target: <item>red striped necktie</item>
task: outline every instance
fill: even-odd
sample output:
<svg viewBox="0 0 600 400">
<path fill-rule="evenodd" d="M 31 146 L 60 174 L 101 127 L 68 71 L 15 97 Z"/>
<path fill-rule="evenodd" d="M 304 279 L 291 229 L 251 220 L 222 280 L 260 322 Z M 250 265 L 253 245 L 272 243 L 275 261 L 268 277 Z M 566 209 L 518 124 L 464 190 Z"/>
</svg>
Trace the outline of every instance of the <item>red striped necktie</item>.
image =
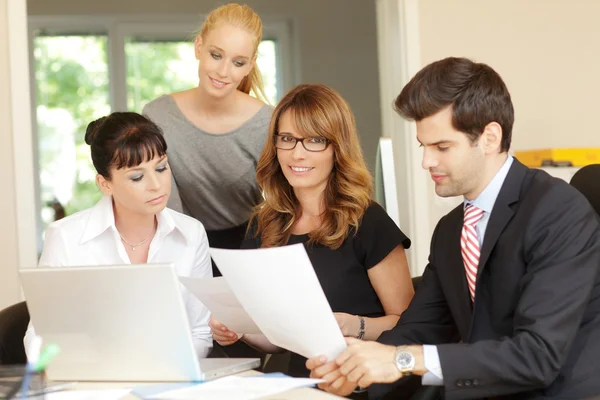
<svg viewBox="0 0 600 400">
<path fill-rule="evenodd" d="M 468 203 L 464 211 L 464 221 L 461 236 L 461 251 L 469 290 L 472 302 L 473 300 L 474 302 L 477 273 L 480 255 L 480 248 L 476 228 L 477 223 L 480 221 L 483 215 L 483 210 L 480 209 Z"/>
</svg>

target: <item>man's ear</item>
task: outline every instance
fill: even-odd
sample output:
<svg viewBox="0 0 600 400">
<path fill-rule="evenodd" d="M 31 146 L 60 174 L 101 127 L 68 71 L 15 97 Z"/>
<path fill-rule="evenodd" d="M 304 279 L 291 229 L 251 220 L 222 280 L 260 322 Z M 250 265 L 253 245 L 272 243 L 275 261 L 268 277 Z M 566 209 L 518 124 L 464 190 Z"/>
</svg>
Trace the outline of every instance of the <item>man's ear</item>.
<svg viewBox="0 0 600 400">
<path fill-rule="evenodd" d="M 110 196 L 112 195 L 112 185 L 110 181 L 100 174 L 96 174 L 96 180 L 97 184 L 100 189 L 105 195 Z"/>
<path fill-rule="evenodd" d="M 498 123 L 493 121 L 489 123 L 485 126 L 480 138 L 485 153 L 488 154 L 495 153 L 499 153 L 501 148 L 502 138 L 503 134 L 502 127 Z"/>
</svg>

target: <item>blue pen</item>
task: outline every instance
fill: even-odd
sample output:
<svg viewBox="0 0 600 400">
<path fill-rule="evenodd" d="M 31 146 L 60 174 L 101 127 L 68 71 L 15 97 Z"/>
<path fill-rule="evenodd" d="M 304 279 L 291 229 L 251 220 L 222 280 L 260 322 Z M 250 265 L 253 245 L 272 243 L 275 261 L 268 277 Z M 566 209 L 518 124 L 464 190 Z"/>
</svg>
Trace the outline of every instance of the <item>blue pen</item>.
<svg viewBox="0 0 600 400">
<path fill-rule="evenodd" d="M 42 343 L 41 337 L 36 335 L 31 341 L 28 346 L 27 357 L 27 362 L 22 382 L 21 381 L 20 392 L 21 397 L 25 397 L 29 389 L 29 387 L 33 373 L 35 372 L 37 363 L 40 356 L 40 352 Z"/>
<path fill-rule="evenodd" d="M 23 379 L 21 383 L 20 392 L 20 397 L 25 398 L 29 390 L 31 379 L 34 373 L 39 373 L 44 371 L 50 362 L 60 351 L 59 347 L 55 344 L 51 343 L 39 354 L 39 359 L 36 354 L 32 359 L 31 357 L 26 366 L 24 375 Z M 30 361 L 35 359 L 35 362 Z"/>
<path fill-rule="evenodd" d="M 20 397 L 22 398 L 26 398 L 28 393 L 32 375 L 35 371 L 35 366 L 30 363 L 27 363 L 25 370 L 24 376 L 21 383 L 20 392 Z"/>
</svg>

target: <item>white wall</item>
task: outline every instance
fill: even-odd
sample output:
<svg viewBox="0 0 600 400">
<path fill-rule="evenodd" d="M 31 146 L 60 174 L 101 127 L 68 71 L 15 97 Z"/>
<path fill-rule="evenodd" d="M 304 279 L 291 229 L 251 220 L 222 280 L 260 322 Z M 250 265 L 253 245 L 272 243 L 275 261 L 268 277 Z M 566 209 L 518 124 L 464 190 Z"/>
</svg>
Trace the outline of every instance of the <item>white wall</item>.
<svg viewBox="0 0 600 400">
<path fill-rule="evenodd" d="M 397 183 L 400 223 L 400 227 L 412 240 L 411 249 L 407 252 L 411 274 L 415 276 L 420 275 L 426 264 L 429 250 L 429 237 L 431 233 L 429 221 L 429 199 L 431 195 L 426 174 L 420 167 L 420 153 L 416 139 L 415 125 L 402 120 L 393 110 L 392 103 L 402 88 L 420 68 L 420 46 L 418 20 L 418 0 L 376 0 L 378 31 L 379 61 L 381 92 L 383 135 L 392 139 Z"/>
<path fill-rule="evenodd" d="M 515 150 L 549 147 L 600 147 L 600 136 L 598 132 L 597 115 L 600 102 L 597 95 L 600 91 L 600 26 L 597 20 L 600 13 L 600 0 L 504 0 L 500 1 L 482 0 L 454 0 L 450 1 L 420 0 L 420 14 L 421 60 L 423 65 L 446 56 L 465 56 L 490 65 L 503 77 L 512 95 L 516 113 L 513 146 Z"/>
<path fill-rule="evenodd" d="M 34 208 L 33 167 L 31 140 L 31 115 L 30 117 L 25 0 L 0 0 L 0 89 L 0 155 L 0 182 L 2 182 L 2 194 L 0 198 L 0 209 L 2 213 L 2 221 L 0 225 L 0 309 L 20 300 L 20 288 L 17 272 L 19 268 L 35 266 L 36 262 Z"/>
<path fill-rule="evenodd" d="M 368 165 L 373 172 L 378 140 L 381 134 L 377 53 L 375 6 L 373 1 L 359 0 L 247 0 L 242 2 L 249 5 L 266 21 L 273 18 L 290 20 L 292 25 L 298 76 L 297 83 L 323 83 L 336 89 L 346 98 L 356 115 L 358 128 Z M 179 15 L 202 15 L 226 1 L 152 0 L 104 0 L 100 1 L 62 0 L 28 0 L 28 11 L 30 15 Z"/>
</svg>

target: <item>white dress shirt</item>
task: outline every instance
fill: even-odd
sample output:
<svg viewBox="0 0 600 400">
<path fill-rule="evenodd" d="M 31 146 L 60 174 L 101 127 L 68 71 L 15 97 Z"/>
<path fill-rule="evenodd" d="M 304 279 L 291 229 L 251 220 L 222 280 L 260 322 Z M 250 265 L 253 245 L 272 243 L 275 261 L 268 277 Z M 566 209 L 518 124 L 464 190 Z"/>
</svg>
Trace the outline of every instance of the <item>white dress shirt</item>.
<svg viewBox="0 0 600 400">
<path fill-rule="evenodd" d="M 130 260 L 115 225 L 112 198 L 106 195 L 93 207 L 57 221 L 49 225 L 46 232 L 43 250 L 38 267 L 85 266 L 131 264 Z M 212 277 L 211 259 L 208 251 L 209 245 L 206 233 L 202 224 L 195 219 L 170 209 L 166 208 L 157 215 L 157 229 L 149 248 L 147 263 L 173 263 L 178 276 L 193 277 Z M 181 292 L 184 302 L 197 355 L 200 359 L 206 357 L 212 347 L 212 337 L 208 324 L 210 316 L 209 311 L 181 284 Z M 24 339 L 26 351 L 35 334 L 33 327 L 30 323 Z"/>
<path fill-rule="evenodd" d="M 475 200 L 471 201 L 464 199 L 464 207 L 470 204 L 484 211 L 483 215 L 476 226 L 476 231 L 480 248 L 482 247 L 488 222 L 496 200 L 508 173 L 513 162 L 513 157 L 509 155 L 503 165 L 492 180 Z M 422 385 L 443 386 L 443 375 L 437 347 L 433 345 L 423 345 L 424 357 L 424 363 L 425 367 L 428 371 L 422 378 Z"/>
</svg>

